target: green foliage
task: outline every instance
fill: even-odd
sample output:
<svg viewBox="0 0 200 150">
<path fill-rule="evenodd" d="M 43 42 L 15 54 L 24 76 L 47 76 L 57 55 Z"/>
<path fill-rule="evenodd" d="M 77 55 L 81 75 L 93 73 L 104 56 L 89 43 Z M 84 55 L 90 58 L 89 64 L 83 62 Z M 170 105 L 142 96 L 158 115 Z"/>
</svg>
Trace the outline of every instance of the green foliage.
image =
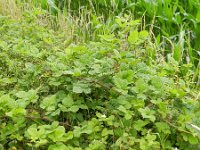
<svg viewBox="0 0 200 150">
<path fill-rule="evenodd" d="M 130 20 L 128 16 L 115 18 L 114 24 L 116 33 L 111 33 L 100 35 L 98 41 L 90 41 L 86 43 L 77 43 L 65 44 L 66 38 L 63 32 L 55 31 L 49 28 L 41 26 L 37 21 L 38 14 L 30 13 L 25 13 L 24 17 L 20 20 L 12 20 L 7 17 L 0 17 L 0 124 L 0 149 L 44 149 L 55 150 L 59 149 L 68 150 L 84 149 L 88 150 L 119 149 L 139 149 L 143 150 L 156 149 L 173 149 L 176 147 L 180 149 L 199 149 L 199 130 L 200 122 L 199 118 L 200 114 L 199 93 L 199 87 L 195 88 L 190 84 L 192 71 L 189 64 L 179 65 L 178 59 L 168 55 L 168 62 L 149 58 L 153 56 L 146 52 L 148 47 L 153 45 L 148 32 L 142 29 L 138 20 Z M 155 52 L 160 50 L 155 48 Z"/>
<path fill-rule="evenodd" d="M 43 0 L 42 2 L 46 1 L 46 3 L 50 9 L 50 13 L 53 9 L 58 11 L 59 7 L 61 12 L 66 12 L 73 17 L 78 17 L 81 23 L 78 25 L 80 29 L 77 34 L 81 35 L 88 40 L 93 39 L 97 40 L 96 33 L 100 32 L 102 33 L 109 32 L 111 33 L 116 32 L 112 30 L 113 18 L 116 16 L 123 16 L 123 14 L 130 14 L 130 17 L 135 19 L 140 18 L 143 23 L 143 27 L 153 32 L 153 38 L 157 41 L 157 45 L 163 49 L 163 54 L 166 58 L 168 55 L 172 55 L 175 60 L 180 64 L 189 63 L 193 64 L 193 70 L 198 72 L 199 56 L 200 24 L 199 20 L 200 16 L 199 5 L 200 7 L 200 0 L 192 0 L 188 1 L 182 0 L 139 0 L 128 0 L 124 1 L 118 0 L 72 0 Z M 141 42 L 138 38 L 138 33 L 134 30 L 129 38 L 130 41 L 135 42 Z M 145 38 L 147 33 L 145 31 L 142 33 Z M 198 77 L 194 76 L 194 81 L 196 81 Z M 103 19 L 98 19 L 103 17 Z M 141 15 L 143 18 L 141 19 Z"/>
</svg>

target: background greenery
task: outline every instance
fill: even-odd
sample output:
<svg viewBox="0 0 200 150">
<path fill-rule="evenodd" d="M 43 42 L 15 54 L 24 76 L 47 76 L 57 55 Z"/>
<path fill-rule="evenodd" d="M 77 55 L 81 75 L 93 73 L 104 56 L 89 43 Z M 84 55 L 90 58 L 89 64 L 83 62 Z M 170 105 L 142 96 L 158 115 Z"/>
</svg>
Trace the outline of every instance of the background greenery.
<svg viewBox="0 0 200 150">
<path fill-rule="evenodd" d="M 200 131 L 200 101 L 199 42 L 199 22 L 200 12 L 198 8 L 200 4 L 199 0 L 184 1 L 138 0 L 129 0 L 125 1 L 115 0 L 76 0 L 70 1 L 36 0 L 32 1 L 26 0 L 0 0 L 0 125 L 0 149 L 34 149 L 65 150 L 83 149 L 90 150 L 111 149 L 118 150 L 131 149 L 152 150 L 192 149 L 196 150 L 200 149 L 199 145 Z"/>
<path fill-rule="evenodd" d="M 128 0 L 124 1 L 118 0 L 76 0 L 72 2 L 71 0 L 50 0 L 46 2 L 45 0 L 39 2 L 36 0 L 36 4 L 40 3 L 44 9 L 49 9 L 53 14 L 57 14 L 59 10 L 66 11 L 74 16 L 74 15 L 79 16 L 81 11 L 85 11 L 90 18 L 94 15 L 97 17 L 102 16 L 105 22 L 109 20 L 113 20 L 113 17 L 122 15 L 126 13 L 130 14 L 134 19 L 142 18 L 143 22 L 143 26 L 147 29 L 151 30 L 154 34 L 156 39 L 160 42 L 164 41 L 163 45 L 166 54 L 173 52 L 174 57 L 178 62 L 186 61 L 190 61 L 197 65 L 198 61 L 199 51 L 200 29 L 199 31 L 200 25 L 199 23 L 200 19 L 200 10 L 199 12 L 200 0 L 192 0 L 188 1 L 184 0 L 155 0 Z M 165 38 L 173 42 L 173 49 L 168 46 Z M 94 22 L 85 19 L 89 24 Z M 188 58 L 190 60 L 185 60 Z"/>
<path fill-rule="evenodd" d="M 73 2 L 70 0 L 47 0 L 39 1 L 35 0 L 35 5 L 42 5 L 42 8 L 50 10 L 51 14 L 56 15 L 61 11 L 70 16 L 78 18 L 76 21 L 80 27 L 78 35 L 82 34 L 85 40 L 96 40 L 99 33 L 115 33 L 115 30 L 111 30 L 115 16 L 123 16 L 123 14 L 128 14 L 130 18 L 135 19 L 141 18 L 142 23 L 142 27 L 150 31 L 152 37 L 157 45 L 162 48 L 162 55 L 166 56 L 169 54 L 177 61 L 181 64 L 185 63 L 189 63 L 193 64 L 194 69 L 196 73 L 199 72 L 199 61 L 200 53 L 199 49 L 200 31 L 200 12 L 198 8 L 200 7 L 200 0 L 192 0 L 188 1 L 184 0 L 155 0 L 128 0 L 124 1 L 118 0 L 74 0 Z"/>
</svg>

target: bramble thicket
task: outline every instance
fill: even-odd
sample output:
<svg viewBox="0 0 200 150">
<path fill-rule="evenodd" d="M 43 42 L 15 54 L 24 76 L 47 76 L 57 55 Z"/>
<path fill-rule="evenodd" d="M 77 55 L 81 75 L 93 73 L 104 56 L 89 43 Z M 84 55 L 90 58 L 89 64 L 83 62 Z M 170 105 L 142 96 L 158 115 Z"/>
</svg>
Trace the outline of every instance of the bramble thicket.
<svg viewBox="0 0 200 150">
<path fill-rule="evenodd" d="M 189 150 L 200 150 L 200 144 L 200 37 L 200 0 L 194 0 L 156 0 L 129 0 L 125 1 L 119 0 L 31 0 L 0 0 L 0 137 L 0 150 L 90 150 Z"/>
</svg>

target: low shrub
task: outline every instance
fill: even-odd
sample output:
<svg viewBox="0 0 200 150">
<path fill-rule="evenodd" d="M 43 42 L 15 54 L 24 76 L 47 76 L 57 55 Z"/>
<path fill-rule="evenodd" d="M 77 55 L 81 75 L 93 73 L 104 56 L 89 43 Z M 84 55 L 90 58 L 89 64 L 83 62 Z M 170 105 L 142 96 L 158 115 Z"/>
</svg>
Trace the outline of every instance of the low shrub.
<svg viewBox="0 0 200 150">
<path fill-rule="evenodd" d="M 64 150 L 84 149 L 88 150 L 113 149 L 137 149 L 146 150 L 153 149 L 157 150 L 162 149 L 173 149 L 176 147 L 179 149 L 199 149 L 199 128 L 200 122 L 198 118 L 199 114 L 199 93 L 194 89 L 190 88 L 186 77 L 190 76 L 190 71 L 184 71 L 185 77 L 180 76 L 185 68 L 181 68 L 174 59 L 170 56 L 168 63 L 161 59 L 155 61 L 151 61 L 150 56 L 146 52 L 152 45 L 147 31 L 139 31 L 135 25 L 131 24 L 127 36 L 122 36 L 125 31 L 124 29 L 119 29 L 119 34 L 115 35 L 102 35 L 99 42 L 77 43 L 66 46 L 67 39 L 64 38 L 62 34 L 40 26 L 33 20 L 29 17 L 16 21 L 11 20 L 6 17 L 0 17 L 0 121 L 0 145 L 1 149 L 35 149 Z M 120 27 L 120 21 L 118 20 L 118 24 Z"/>
</svg>

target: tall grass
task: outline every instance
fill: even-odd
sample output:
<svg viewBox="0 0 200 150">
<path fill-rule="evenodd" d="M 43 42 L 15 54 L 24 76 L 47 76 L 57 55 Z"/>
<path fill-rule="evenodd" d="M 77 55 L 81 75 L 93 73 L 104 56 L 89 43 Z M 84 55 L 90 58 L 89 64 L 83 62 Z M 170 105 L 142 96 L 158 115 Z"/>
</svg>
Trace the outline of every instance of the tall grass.
<svg viewBox="0 0 200 150">
<path fill-rule="evenodd" d="M 22 14 L 22 11 L 19 5 L 16 4 L 18 3 L 14 0 L 0 0 L 0 14 L 2 15 L 9 16 L 15 19 L 17 19 L 21 18 Z"/>
</svg>

